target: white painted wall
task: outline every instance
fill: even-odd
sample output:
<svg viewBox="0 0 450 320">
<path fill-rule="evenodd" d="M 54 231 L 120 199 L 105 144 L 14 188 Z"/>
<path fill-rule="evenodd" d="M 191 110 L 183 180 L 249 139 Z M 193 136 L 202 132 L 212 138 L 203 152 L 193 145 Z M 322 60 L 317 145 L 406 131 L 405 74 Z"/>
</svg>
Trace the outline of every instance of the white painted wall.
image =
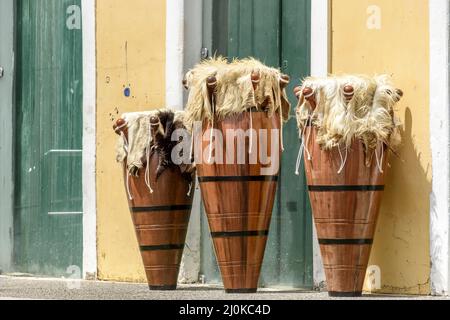
<svg viewBox="0 0 450 320">
<path fill-rule="evenodd" d="M 331 67 L 329 62 L 330 56 L 330 36 L 329 29 L 331 24 L 330 21 L 330 14 L 329 10 L 330 6 L 329 0 L 313 0 L 311 3 L 311 76 L 323 77 L 327 76 Z M 313 275 L 314 287 L 323 289 L 325 287 L 326 281 L 316 230 L 314 223 L 313 224 Z"/>
<path fill-rule="evenodd" d="M 0 67 L 4 67 L 4 76 L 0 78 L 0 126 L 2 129 L 0 136 L 0 271 L 6 272 L 10 270 L 12 262 L 13 240 L 13 183 L 14 179 L 13 174 L 13 90 L 14 68 L 14 53 L 13 49 L 14 29 L 14 12 L 13 8 L 14 4 L 14 0 L 0 0 Z"/>
<path fill-rule="evenodd" d="M 96 24 L 95 20 L 96 10 L 96 0 L 82 0 L 83 34 L 83 150 L 82 163 L 83 197 L 83 278 L 92 280 L 96 278 L 97 272 L 97 256 L 96 211 L 96 169 L 95 165 L 96 161 Z"/>
<path fill-rule="evenodd" d="M 449 48 L 450 44 L 449 37 L 449 0 L 431 0 L 429 9 L 430 26 L 430 118 L 432 161 L 432 193 L 430 197 L 430 233 L 431 273 L 430 277 L 431 281 L 432 295 L 448 295 L 450 291 L 449 264 L 449 255 L 450 203 L 449 199 L 450 193 L 450 176 L 449 172 L 450 162 L 449 150 L 450 142 L 449 130 L 450 126 L 449 118 L 450 114 L 449 91 L 450 87 L 449 78 Z"/>
</svg>

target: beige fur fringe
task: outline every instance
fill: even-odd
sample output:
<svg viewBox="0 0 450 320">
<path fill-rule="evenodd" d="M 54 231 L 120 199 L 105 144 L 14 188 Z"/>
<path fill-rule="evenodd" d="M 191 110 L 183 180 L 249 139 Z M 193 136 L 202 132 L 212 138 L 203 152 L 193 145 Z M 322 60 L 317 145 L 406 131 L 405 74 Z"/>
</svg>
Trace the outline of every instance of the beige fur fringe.
<svg viewBox="0 0 450 320">
<path fill-rule="evenodd" d="M 375 149 L 381 141 L 392 149 L 397 148 L 401 142 L 400 129 L 400 122 L 394 114 L 394 106 L 401 98 L 397 89 L 393 85 L 389 76 L 385 75 L 372 77 L 353 75 L 343 75 L 341 76 L 332 76 L 325 78 L 317 78 L 309 77 L 304 80 L 297 110 L 297 120 L 300 131 L 303 132 L 309 117 L 318 131 L 317 141 L 323 149 L 331 149 L 338 146 L 350 147 L 354 138 L 362 140 L 367 149 Z M 307 87 L 313 88 L 316 105 L 315 111 L 303 95 L 303 90 Z M 344 88 L 347 84 L 354 87 L 354 96 L 348 103 L 344 94 Z"/>
<path fill-rule="evenodd" d="M 157 115 L 160 110 L 151 110 L 153 111 L 144 112 L 126 113 L 122 115 L 122 119 L 126 120 L 128 132 L 128 140 L 123 136 L 119 137 L 116 144 L 116 161 L 122 163 L 126 160 L 127 169 L 130 173 L 135 172 L 139 169 L 143 168 L 147 147 L 151 145 L 152 139 L 150 131 L 150 118 Z M 184 111 L 175 111 L 175 115 L 174 122 L 183 121 L 184 115 Z"/>
<path fill-rule="evenodd" d="M 215 76 L 217 80 L 217 86 L 215 94 L 215 116 L 219 119 L 244 112 L 251 108 L 255 108 L 261 109 L 264 105 L 270 116 L 281 109 L 284 121 L 289 120 L 290 105 L 285 90 L 281 90 L 280 85 L 280 80 L 281 72 L 277 69 L 268 67 L 257 60 L 252 58 L 240 60 L 235 60 L 230 63 L 224 58 L 220 57 L 205 60 L 196 66 L 185 75 L 186 82 L 190 92 L 186 108 L 185 125 L 188 129 L 192 128 L 194 122 L 207 120 L 212 121 L 213 117 L 213 113 L 207 87 L 207 78 L 211 76 Z M 253 72 L 259 72 L 261 78 L 258 87 L 254 91 L 251 76 Z"/>
</svg>

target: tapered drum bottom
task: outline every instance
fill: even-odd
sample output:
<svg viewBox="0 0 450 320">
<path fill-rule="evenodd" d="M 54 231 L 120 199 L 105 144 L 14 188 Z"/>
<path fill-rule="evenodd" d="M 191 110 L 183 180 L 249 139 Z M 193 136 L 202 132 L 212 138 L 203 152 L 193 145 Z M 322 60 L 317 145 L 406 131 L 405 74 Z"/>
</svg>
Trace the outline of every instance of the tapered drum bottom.
<svg viewBox="0 0 450 320">
<path fill-rule="evenodd" d="M 173 285 L 157 286 L 149 285 L 149 289 L 153 291 L 173 291 L 177 289 L 177 285 Z"/>
<path fill-rule="evenodd" d="M 228 294 L 248 294 L 257 293 L 257 288 L 253 288 L 251 289 L 227 289 L 224 291 Z"/>
<path fill-rule="evenodd" d="M 349 297 L 362 297 L 362 292 L 328 292 L 329 296 L 332 297 L 342 297 L 340 298 Z"/>
</svg>

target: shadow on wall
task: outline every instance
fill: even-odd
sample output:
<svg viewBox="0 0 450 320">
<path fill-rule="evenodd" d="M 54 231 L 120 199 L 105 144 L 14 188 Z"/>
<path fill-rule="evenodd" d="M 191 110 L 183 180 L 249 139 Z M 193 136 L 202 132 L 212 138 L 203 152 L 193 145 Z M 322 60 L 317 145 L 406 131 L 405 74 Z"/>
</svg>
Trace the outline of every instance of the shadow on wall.
<svg viewBox="0 0 450 320">
<path fill-rule="evenodd" d="M 391 154 L 389 162 L 390 166 L 386 183 L 386 187 L 379 218 L 372 255 L 369 265 L 378 265 L 381 270 L 381 290 L 375 292 L 405 294 L 430 294 L 429 278 L 421 279 L 425 273 L 429 276 L 430 263 L 429 250 L 417 250 L 418 246 L 423 248 L 423 243 L 429 243 L 429 202 L 417 201 L 424 197 L 428 197 L 431 191 L 431 165 L 428 159 L 423 158 L 422 152 L 418 151 L 415 144 L 416 136 L 412 133 L 413 123 L 424 119 L 413 119 L 409 106 L 405 111 L 402 138 L 403 143 L 399 153 L 399 157 Z M 419 280 L 414 283 L 406 282 L 412 278 Z M 415 277 L 403 277 L 404 272 Z M 392 285 L 382 285 L 388 283 Z"/>
</svg>

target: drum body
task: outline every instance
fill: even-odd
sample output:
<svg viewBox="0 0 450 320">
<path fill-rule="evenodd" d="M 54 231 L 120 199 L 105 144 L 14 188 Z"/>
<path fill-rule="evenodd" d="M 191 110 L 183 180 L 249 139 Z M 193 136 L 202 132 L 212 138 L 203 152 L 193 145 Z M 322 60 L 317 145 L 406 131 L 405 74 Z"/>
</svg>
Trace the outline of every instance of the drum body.
<svg viewBox="0 0 450 320">
<path fill-rule="evenodd" d="M 208 155 L 204 153 L 202 164 L 197 163 L 197 172 L 204 204 L 213 242 L 225 289 L 227 293 L 252 293 L 257 291 L 258 283 L 268 235 L 279 174 L 280 148 L 280 120 L 279 115 L 269 116 L 264 112 L 245 112 L 238 115 L 221 120 L 215 121 L 215 129 L 222 134 L 222 140 L 216 144 L 220 150 L 215 150 L 213 156 L 222 153 L 223 163 L 208 163 Z M 244 141 L 235 137 L 240 133 L 245 132 L 249 129 L 253 129 L 255 134 L 251 140 L 248 136 Z M 209 123 L 204 123 L 202 135 L 207 137 L 210 130 Z M 203 152 L 208 154 L 209 141 L 202 141 Z M 238 161 L 238 152 L 244 152 L 246 161 Z M 260 134 L 267 134 L 265 140 Z M 250 145 L 254 147 L 249 155 Z M 240 149 L 238 140 L 242 142 Z M 270 158 L 270 164 L 266 160 Z"/>
<path fill-rule="evenodd" d="M 365 166 L 365 156 L 364 147 L 361 141 L 355 139 L 351 147 L 347 151 L 335 148 L 330 151 L 322 151 L 316 141 L 316 128 L 312 127 L 311 137 L 308 144 L 308 150 L 312 157 L 311 161 L 305 160 L 306 173 L 310 199 L 317 232 L 330 296 L 347 297 L 358 296 L 362 294 L 363 286 L 384 188 L 384 172 L 386 168 L 386 152 L 381 150 L 381 143 L 374 155 L 370 166 Z"/>
<path fill-rule="evenodd" d="M 127 190 L 127 184 L 133 199 L 129 201 L 130 211 L 135 230 L 150 289 L 155 290 L 175 290 L 177 286 L 177 280 L 186 237 L 193 199 L 190 183 L 182 175 L 178 167 L 167 168 L 156 181 L 155 173 L 158 165 L 158 157 L 155 153 L 150 159 L 150 179 L 153 192 L 151 194 L 145 182 L 145 167 L 139 171 L 139 177 L 126 177 L 127 173 L 125 172 L 125 186 Z"/>
</svg>

